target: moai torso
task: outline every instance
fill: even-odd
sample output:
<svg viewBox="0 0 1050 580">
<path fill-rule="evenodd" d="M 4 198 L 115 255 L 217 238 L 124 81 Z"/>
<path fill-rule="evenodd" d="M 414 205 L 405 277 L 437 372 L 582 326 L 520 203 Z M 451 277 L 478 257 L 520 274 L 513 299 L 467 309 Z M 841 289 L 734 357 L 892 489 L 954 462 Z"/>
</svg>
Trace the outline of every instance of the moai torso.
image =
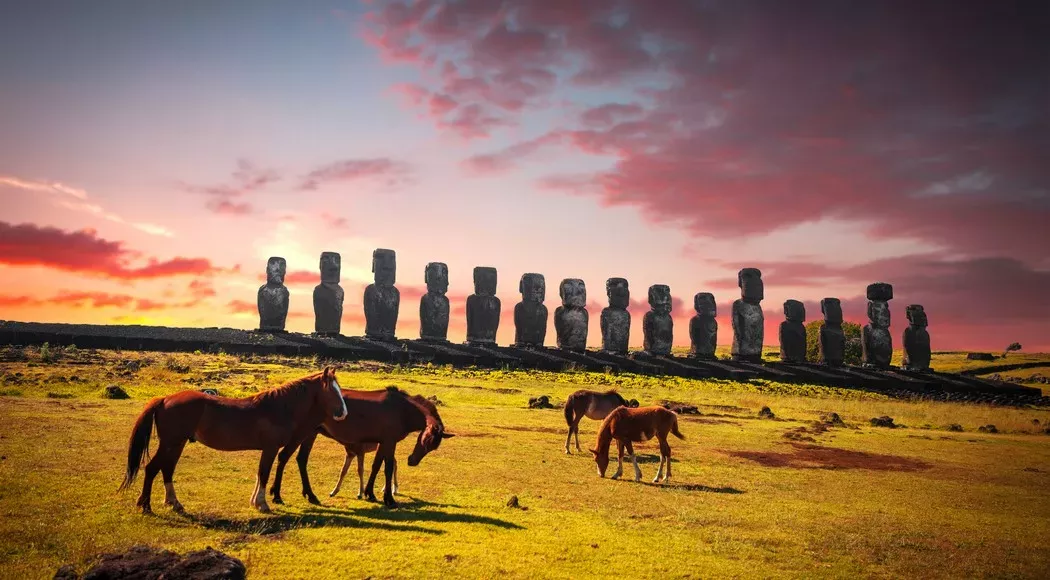
<svg viewBox="0 0 1050 580">
<path fill-rule="evenodd" d="M 824 317 L 824 323 L 820 329 L 819 336 L 819 347 L 821 360 L 825 365 L 834 367 L 842 366 L 845 354 L 845 337 L 842 325 L 843 319 L 840 300 L 836 298 L 823 298 L 821 302 L 821 310 Z"/>
<path fill-rule="evenodd" d="M 340 254 L 333 252 L 322 252 L 320 259 L 321 283 L 315 287 L 313 294 L 313 300 L 315 316 L 315 333 L 320 334 L 330 334 L 339 335 L 343 310 L 344 291 L 339 284 L 340 279 L 341 259 Z"/>
<path fill-rule="evenodd" d="M 602 310 L 600 320 L 602 335 L 602 350 L 615 354 L 624 354 L 628 353 L 631 316 L 627 309 L 630 299 L 630 295 L 628 281 L 623 278 L 609 278 L 606 284 L 607 295 L 609 300 L 609 306 Z"/>
<path fill-rule="evenodd" d="M 467 333 L 467 343 L 475 345 L 496 345 L 496 335 L 500 321 L 501 305 L 499 298 L 495 296 L 497 285 L 497 272 L 495 268 L 489 267 L 475 267 L 473 273 L 475 292 L 467 298 L 466 305 Z"/>
<path fill-rule="evenodd" d="M 522 276 L 519 285 L 519 290 L 522 296 L 522 301 L 515 305 L 514 313 L 515 329 L 515 346 L 542 347 L 545 339 L 548 315 L 548 309 L 543 303 L 545 296 L 545 280 L 542 274 L 527 273 Z"/>
<path fill-rule="evenodd" d="M 420 339 L 427 341 L 447 342 L 447 333 L 449 321 L 449 301 L 446 295 L 448 287 L 448 269 L 446 264 L 438 262 L 430 262 L 425 268 L 425 281 L 428 291 L 420 298 Z"/>
<path fill-rule="evenodd" d="M 705 360 L 716 360 L 716 353 L 718 324 L 716 318 L 717 311 L 714 296 L 710 293 L 702 292 L 694 295 L 694 308 L 696 313 L 690 321 L 690 330 L 691 355 L 697 358 Z"/>
<path fill-rule="evenodd" d="M 786 320 L 779 325 L 780 358 L 783 362 L 796 363 L 802 363 L 806 361 L 806 330 L 804 326 L 805 318 L 805 308 L 802 302 L 795 300 L 787 300 L 784 304 L 784 312 Z"/>
<path fill-rule="evenodd" d="M 586 289 L 584 281 L 579 279 L 566 279 L 561 282 L 559 293 L 562 300 L 562 305 L 556 308 L 554 316 L 557 344 L 560 349 L 581 352 L 586 350 L 586 346 L 589 322 L 589 315 L 586 309 Z"/>
<path fill-rule="evenodd" d="M 259 329 L 263 331 L 284 332 L 289 306 L 289 291 L 284 285 L 284 279 L 286 271 L 286 262 L 284 258 L 278 257 L 270 257 L 266 268 L 267 282 L 258 289 L 257 302 L 260 319 Z"/>
<path fill-rule="evenodd" d="M 649 355 L 665 356 L 670 354 L 673 341 L 673 320 L 671 316 L 672 300 L 669 286 L 662 284 L 656 284 L 649 287 L 648 298 L 650 309 L 643 317 L 643 348 Z"/>
<path fill-rule="evenodd" d="M 869 323 L 862 328 L 862 349 L 864 365 L 877 368 L 889 368 L 892 354 L 892 338 L 889 331 L 890 321 L 890 312 L 888 302 L 893 298 L 892 285 L 884 283 L 874 283 L 867 287 L 868 306 L 867 311 Z"/>
<path fill-rule="evenodd" d="M 927 330 L 928 320 L 922 305 L 908 305 L 906 309 L 906 315 L 909 321 L 909 326 L 904 330 L 903 337 L 904 356 L 903 361 L 904 368 L 917 371 L 930 371 L 931 349 L 930 336 Z"/>
<path fill-rule="evenodd" d="M 396 279 L 396 256 L 394 250 L 384 249 L 376 249 L 373 254 L 372 269 L 374 276 L 374 283 L 369 285 L 365 290 L 363 299 L 366 324 L 365 335 L 369 339 L 388 341 L 394 340 L 398 315 L 400 297 L 398 289 L 394 286 Z"/>
<path fill-rule="evenodd" d="M 764 296 L 764 288 L 760 270 L 754 268 L 744 268 L 738 274 L 738 285 L 741 289 L 741 298 L 734 302 L 732 308 L 732 324 L 734 335 L 731 353 L 734 360 L 753 362 L 761 362 L 762 349 L 764 338 L 764 316 L 760 304 Z"/>
</svg>

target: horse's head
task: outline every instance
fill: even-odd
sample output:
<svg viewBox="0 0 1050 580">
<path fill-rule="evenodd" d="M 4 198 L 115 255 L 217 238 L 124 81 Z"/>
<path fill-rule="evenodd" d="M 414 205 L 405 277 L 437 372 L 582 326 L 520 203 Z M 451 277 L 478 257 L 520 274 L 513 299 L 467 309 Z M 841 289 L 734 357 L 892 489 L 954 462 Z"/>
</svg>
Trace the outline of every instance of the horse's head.
<svg viewBox="0 0 1050 580">
<path fill-rule="evenodd" d="M 334 367 L 326 366 L 321 375 L 321 387 L 319 391 L 320 402 L 326 413 L 330 414 L 333 419 L 337 421 L 341 421 L 345 419 L 347 415 L 347 410 L 340 386 L 336 378 Z"/>
<path fill-rule="evenodd" d="M 421 431 L 418 437 L 414 448 L 407 461 L 409 466 L 417 466 L 428 453 L 437 449 L 440 445 L 443 439 L 454 437 L 454 434 L 445 432 L 442 423 L 438 422 L 428 423 L 425 429 Z"/>
<path fill-rule="evenodd" d="M 594 457 L 600 477 L 604 478 L 609 464 L 609 457 L 608 452 L 600 452 L 596 449 L 592 449 L 590 450 Z"/>
</svg>

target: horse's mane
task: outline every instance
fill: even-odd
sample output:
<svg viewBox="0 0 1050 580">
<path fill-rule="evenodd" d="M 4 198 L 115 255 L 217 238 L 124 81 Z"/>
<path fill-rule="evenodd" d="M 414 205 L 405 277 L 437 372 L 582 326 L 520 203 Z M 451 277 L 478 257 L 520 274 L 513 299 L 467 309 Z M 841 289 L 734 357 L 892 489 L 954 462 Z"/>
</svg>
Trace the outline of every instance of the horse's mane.
<svg viewBox="0 0 1050 580">
<path fill-rule="evenodd" d="M 261 392 L 254 396 L 259 401 L 273 399 L 280 399 L 289 396 L 294 396 L 299 395 L 307 389 L 312 383 L 316 382 L 323 373 L 319 372 L 289 381 L 283 384 Z"/>
</svg>

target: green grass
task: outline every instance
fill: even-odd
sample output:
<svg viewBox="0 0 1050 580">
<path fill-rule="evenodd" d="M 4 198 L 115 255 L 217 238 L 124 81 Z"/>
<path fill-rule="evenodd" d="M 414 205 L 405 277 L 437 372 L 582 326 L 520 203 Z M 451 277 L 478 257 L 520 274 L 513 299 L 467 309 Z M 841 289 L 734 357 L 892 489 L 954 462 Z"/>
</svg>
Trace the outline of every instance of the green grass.
<svg viewBox="0 0 1050 580">
<path fill-rule="evenodd" d="M 191 388 L 216 388 L 224 395 L 247 395 L 318 369 L 323 360 L 143 353 L 59 352 L 52 348 L 53 362 L 43 363 L 29 351 L 26 361 L 1 363 L 0 422 L 0 578 L 50 578 L 61 564 L 72 563 L 83 572 L 98 553 L 150 542 L 182 553 L 210 545 L 244 560 L 251 578 L 584 577 L 1042 577 L 1050 566 L 1050 437 L 1040 433 L 1050 421 L 1050 409 L 996 408 L 982 405 L 901 401 L 858 391 L 772 383 L 745 384 L 590 373 L 501 372 L 340 364 L 339 379 L 345 388 L 373 389 L 395 384 L 413 393 L 438 396 L 445 427 L 456 435 L 414 469 L 404 464 L 412 439 L 398 446 L 401 509 L 391 510 L 355 498 L 356 477 L 352 472 L 339 497 L 327 498 L 342 462 L 342 449 L 328 440 L 318 441 L 310 465 L 312 484 L 325 505 L 317 509 L 301 499 L 295 465 L 285 473 L 284 504 L 268 517 L 248 507 L 259 452 L 220 453 L 197 444 L 188 444 L 174 479 L 188 516 L 177 516 L 163 505 L 163 486 L 154 487 L 154 516 L 143 516 L 133 509 L 137 491 L 117 495 L 132 421 L 150 396 Z M 671 486 L 599 479 L 589 453 L 598 425 L 586 419 L 581 426 L 582 454 L 565 455 L 562 410 L 526 410 L 528 397 L 545 394 L 560 402 L 576 388 L 614 388 L 646 404 L 668 399 L 699 405 L 703 416 L 680 416 L 685 441 L 671 440 L 675 471 Z M 658 464 L 655 444 L 638 444 L 644 483 L 652 479 Z M 850 426 L 820 433 L 810 425 L 823 412 L 836 411 Z M 120 384 L 132 399 L 112 402 L 101 397 L 107 384 Z M 868 419 L 887 413 L 906 429 L 870 428 Z M 813 441 L 790 441 L 783 436 L 804 426 Z M 767 404 L 778 419 L 758 420 L 757 411 Z M 976 433 L 978 425 L 996 424 L 1001 434 Z M 526 511 L 505 506 L 515 494 Z M 962 424 L 966 432 L 947 432 L 950 423 Z M 126 361 L 139 361 L 139 370 L 127 370 Z"/>
</svg>

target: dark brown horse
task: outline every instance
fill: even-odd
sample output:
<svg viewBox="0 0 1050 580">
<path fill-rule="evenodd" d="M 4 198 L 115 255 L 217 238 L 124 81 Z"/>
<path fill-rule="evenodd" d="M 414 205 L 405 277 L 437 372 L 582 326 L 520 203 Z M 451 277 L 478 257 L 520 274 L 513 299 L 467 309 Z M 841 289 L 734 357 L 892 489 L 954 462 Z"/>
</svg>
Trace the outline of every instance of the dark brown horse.
<svg viewBox="0 0 1050 580">
<path fill-rule="evenodd" d="M 143 489 L 137 503 L 144 513 L 151 513 L 151 488 L 157 472 L 162 471 L 166 491 L 165 503 L 180 513 L 184 509 L 176 497 L 172 478 L 177 463 L 187 441 L 197 441 L 211 448 L 223 451 L 262 450 L 255 489 L 250 504 L 265 514 L 271 511 L 265 500 L 266 483 L 275 458 L 281 448 L 290 446 L 293 450 L 323 422 L 339 423 L 347 417 L 347 409 L 333 367 L 327 367 L 322 371 L 245 398 L 232 398 L 209 395 L 195 390 L 187 390 L 151 400 L 135 422 L 129 442 L 126 475 L 118 491 L 126 490 L 133 482 L 142 462 L 148 458 L 148 447 L 154 423 L 157 431 L 158 449 L 152 459 L 146 464 Z"/>
<path fill-rule="evenodd" d="M 378 447 L 364 494 L 369 501 L 377 501 L 374 492 L 374 484 L 381 464 L 385 469 L 384 505 L 395 507 L 392 478 L 396 461 L 394 455 L 396 445 L 410 433 L 420 431 L 415 447 L 408 459 L 408 466 L 416 466 L 426 454 L 437 449 L 442 440 L 455 436 L 444 431 L 444 426 L 434 404 L 419 395 L 412 396 L 392 386 L 382 390 L 370 391 L 342 390 L 348 412 L 354 416 L 354 420 L 342 423 L 327 420 L 310 436 L 303 441 L 296 457 L 302 482 L 304 496 L 312 504 L 320 504 L 310 485 L 307 470 L 308 457 L 318 433 L 345 445 L 376 443 Z M 294 449 L 285 447 L 278 458 L 277 470 L 271 492 L 274 503 L 282 503 L 280 492 L 283 470 Z"/>
<path fill-rule="evenodd" d="M 618 469 L 611 479 L 618 479 L 622 474 L 623 459 L 625 446 L 629 454 L 635 471 L 635 481 L 640 481 L 641 474 L 633 448 L 632 442 L 641 442 L 649 440 L 655 435 L 659 440 L 661 461 L 659 471 L 653 482 L 660 482 L 666 462 L 666 474 L 662 481 L 667 482 L 671 476 L 670 447 L 666 439 L 669 432 L 682 440 L 686 438 L 679 432 L 677 414 L 660 406 L 651 406 L 638 408 L 620 407 L 609 413 L 600 426 L 595 450 L 591 450 L 597 465 L 599 475 L 604 478 L 609 462 L 609 449 L 611 441 L 616 439 L 618 448 Z"/>
<path fill-rule="evenodd" d="M 564 408 L 564 413 L 568 428 L 568 432 L 565 447 L 565 453 L 570 454 L 570 442 L 575 433 L 576 451 L 581 451 L 578 434 L 579 430 L 579 424 L 583 417 L 599 421 L 605 419 L 608 414 L 619 406 L 630 406 L 628 402 L 618 393 L 614 390 L 602 392 L 583 389 L 574 392 L 567 398 Z"/>
</svg>

